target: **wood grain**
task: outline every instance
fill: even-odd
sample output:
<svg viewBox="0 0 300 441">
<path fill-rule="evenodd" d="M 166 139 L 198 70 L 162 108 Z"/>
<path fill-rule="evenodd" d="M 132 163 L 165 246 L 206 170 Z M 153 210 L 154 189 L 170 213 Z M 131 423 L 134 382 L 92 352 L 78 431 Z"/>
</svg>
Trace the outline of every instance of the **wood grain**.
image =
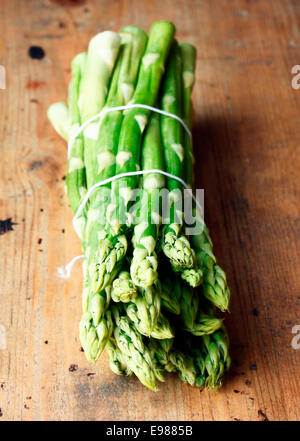
<svg viewBox="0 0 300 441">
<path fill-rule="evenodd" d="M 298 0 L 237 0 L 115 1 L 1 0 L 0 29 L 0 63 L 6 67 L 8 88 L 0 91 L 0 146 L 1 152 L 0 219 L 12 218 L 14 229 L 0 236 L 0 386 L 0 420 L 264 420 L 300 420 L 300 350 L 291 348 L 292 326 L 300 324 L 299 257 L 300 235 L 299 199 L 300 92 L 291 88 L 291 68 L 300 61 L 300 6 Z M 86 49 L 89 39 L 96 33 L 107 28 L 117 30 L 124 24 L 133 24 L 149 29 L 151 23 L 159 19 L 170 19 L 176 24 L 178 39 L 193 42 L 198 48 L 197 79 L 194 96 L 197 186 L 205 189 L 205 212 L 220 263 L 226 269 L 232 291 L 231 314 L 226 317 L 232 343 L 233 367 L 221 391 L 210 393 L 188 387 L 170 375 L 157 393 L 149 392 L 134 379 L 114 376 L 108 369 L 106 355 L 95 365 L 88 364 L 78 342 L 78 323 L 81 313 L 81 267 L 77 265 L 70 281 L 64 281 L 56 277 L 57 269 L 80 251 L 80 245 L 71 227 L 71 213 L 64 194 L 64 178 L 66 162 L 66 145 L 53 131 L 46 117 L 46 109 L 52 102 L 65 100 L 70 71 L 70 60 L 77 53 Z M 27 55 L 31 45 L 41 46 L 45 51 L 44 59 L 34 60 Z"/>
</svg>

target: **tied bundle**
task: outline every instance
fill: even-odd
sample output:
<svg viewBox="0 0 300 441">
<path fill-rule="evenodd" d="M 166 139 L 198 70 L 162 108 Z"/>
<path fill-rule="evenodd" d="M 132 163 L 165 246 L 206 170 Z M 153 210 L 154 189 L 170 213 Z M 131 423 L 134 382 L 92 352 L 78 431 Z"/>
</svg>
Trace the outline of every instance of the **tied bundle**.
<svg viewBox="0 0 300 441">
<path fill-rule="evenodd" d="M 107 31 L 100 33 L 90 40 L 87 53 L 82 53 L 73 58 L 67 105 L 58 102 L 49 108 L 48 116 L 55 129 L 66 141 L 70 141 L 66 182 L 68 198 L 74 214 L 74 227 L 81 240 L 85 258 L 83 266 L 83 314 L 80 323 L 80 339 L 87 359 L 96 362 L 105 348 L 108 352 L 110 367 L 117 374 L 136 375 L 145 386 L 152 390 L 157 390 L 157 380 L 164 381 L 164 372 L 176 372 L 182 381 L 203 388 L 215 389 L 221 385 L 224 372 L 229 368 L 228 337 L 223 321 L 217 314 L 217 310 L 228 311 L 230 295 L 224 271 L 217 264 L 209 232 L 195 203 L 191 205 L 196 233 L 187 235 L 184 212 L 177 203 L 184 195 L 182 181 L 192 188 L 193 180 L 193 150 L 187 127 L 191 127 L 192 106 L 191 97 L 195 75 L 196 49 L 188 43 L 178 43 L 174 38 L 175 29 L 173 23 L 162 21 L 153 24 L 148 37 L 142 29 L 134 26 L 126 26 L 118 33 Z M 166 216 L 162 194 L 167 190 L 168 213 Z M 82 205 L 86 192 L 93 187 L 87 203 Z M 163 115 L 150 110 L 148 106 L 163 110 Z M 129 106 L 123 110 L 105 111 L 122 106 Z M 132 175 L 135 171 L 143 171 L 142 176 Z M 110 177 L 121 176 L 111 182 Z"/>
</svg>

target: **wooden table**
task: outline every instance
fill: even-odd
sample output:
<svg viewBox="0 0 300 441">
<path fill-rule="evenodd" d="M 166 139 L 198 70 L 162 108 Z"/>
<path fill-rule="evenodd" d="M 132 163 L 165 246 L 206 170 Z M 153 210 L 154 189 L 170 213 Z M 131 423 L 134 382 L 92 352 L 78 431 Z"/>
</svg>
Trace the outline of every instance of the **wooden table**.
<svg viewBox="0 0 300 441">
<path fill-rule="evenodd" d="M 0 220 L 12 219 L 12 230 L 0 236 L 0 274 L 0 420 L 160 420 L 300 420 L 300 350 L 292 347 L 292 328 L 300 323 L 299 257 L 300 235 L 299 197 L 300 91 L 292 88 L 292 67 L 300 63 L 300 4 L 295 0 L 254 1 L 238 0 L 116 1 L 0 0 L 0 63 L 6 67 L 7 89 L 0 91 L 0 143 L 1 151 Z M 117 30 L 124 24 L 136 24 L 148 30 L 151 22 L 167 18 L 176 24 L 178 39 L 193 42 L 198 48 L 197 79 L 194 95 L 196 117 L 195 132 L 197 187 L 205 189 L 205 215 L 213 236 L 216 255 L 227 272 L 232 292 L 231 314 L 226 317 L 231 339 L 232 369 L 220 392 L 200 392 L 169 376 L 158 393 L 149 392 L 134 378 L 116 377 L 108 368 L 106 355 L 95 365 L 89 365 L 80 349 L 78 323 L 81 313 L 81 264 L 77 264 L 70 281 L 57 278 L 57 268 L 80 252 L 80 245 L 72 229 L 71 214 L 65 196 L 66 145 L 54 132 L 47 120 L 46 110 L 52 102 L 65 100 L 70 73 L 70 61 L 75 54 L 86 49 L 89 39 L 98 32 L 107 29 Z M 27 51 L 32 44 L 44 48 L 45 58 L 32 60 Z"/>
</svg>

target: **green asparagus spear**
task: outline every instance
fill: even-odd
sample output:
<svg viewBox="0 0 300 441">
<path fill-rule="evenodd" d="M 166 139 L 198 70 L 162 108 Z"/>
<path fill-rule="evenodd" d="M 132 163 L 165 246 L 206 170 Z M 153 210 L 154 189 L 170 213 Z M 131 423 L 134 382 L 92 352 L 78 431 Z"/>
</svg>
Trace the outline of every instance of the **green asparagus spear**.
<svg viewBox="0 0 300 441">
<path fill-rule="evenodd" d="M 158 279 L 152 286 L 145 288 L 138 288 L 138 293 L 136 297 L 126 306 L 126 313 L 134 323 L 136 327 L 140 333 L 146 336 L 150 336 L 154 330 L 157 324 L 158 319 L 160 314 L 161 303 L 160 296 L 160 285 Z"/>
<path fill-rule="evenodd" d="M 181 315 L 180 317 L 183 324 L 184 329 L 196 336 L 200 336 L 206 334 L 210 334 L 214 332 L 219 329 L 222 325 L 222 319 L 215 317 L 211 314 L 206 313 L 201 310 L 201 306 L 199 304 L 199 296 L 197 291 L 183 284 L 181 285 L 182 294 L 180 300 Z"/>
<path fill-rule="evenodd" d="M 80 127 L 81 121 L 78 105 L 78 101 L 80 84 L 84 69 L 86 60 L 86 53 L 81 53 L 74 57 L 71 67 L 71 79 L 69 87 L 68 106 L 63 103 L 56 103 L 50 106 L 48 110 L 48 117 L 56 130 L 67 142 L 76 130 Z M 72 209 L 75 214 L 86 191 L 86 185 L 84 159 L 83 137 L 80 134 L 73 142 L 71 147 L 70 156 L 68 162 L 68 170 L 66 179 L 66 183 L 68 198 Z M 81 215 L 76 221 L 74 225 L 79 237 L 83 238 L 84 230 L 86 222 L 86 213 L 84 209 Z"/>
<path fill-rule="evenodd" d="M 127 248 L 127 241 L 125 235 L 120 235 L 113 244 L 105 237 L 105 213 L 109 203 L 110 185 L 99 187 L 91 197 L 91 206 L 89 210 L 89 220 L 87 230 L 89 246 L 89 270 L 91 278 L 92 290 L 98 291 L 115 277 L 120 268 L 119 262 L 125 255 Z M 113 76 L 105 108 L 109 108 L 127 104 L 133 92 L 138 72 L 140 61 L 144 51 L 147 39 L 146 34 L 140 29 L 134 26 L 127 26 L 120 31 L 122 44 L 119 58 Z M 122 120 L 122 111 L 115 111 L 106 114 L 100 121 L 100 130 L 96 147 L 96 155 L 97 161 L 91 161 L 92 173 L 90 180 L 91 185 L 115 174 L 119 137 Z"/>
<path fill-rule="evenodd" d="M 86 230 L 87 247 L 86 252 L 88 263 L 88 271 L 86 276 L 85 289 L 87 293 L 87 310 L 96 309 L 99 319 L 104 314 L 106 307 L 106 288 L 99 290 L 94 275 L 99 275 L 98 271 L 97 256 L 102 251 L 98 249 L 99 237 L 104 229 L 103 208 L 106 203 L 105 196 L 107 188 L 100 187 L 92 194 L 88 211 L 88 220 Z M 124 100 L 130 98 L 130 91 L 134 85 L 138 69 L 139 61 L 143 53 L 147 37 L 143 31 L 135 27 L 126 27 L 121 33 L 123 41 L 119 57 L 114 71 L 108 96 L 106 106 L 111 107 L 124 104 Z M 115 166 L 115 155 L 117 147 L 122 116 L 121 112 L 112 112 L 104 116 L 97 125 L 98 129 L 97 139 L 88 141 L 88 146 L 91 150 L 90 155 L 96 157 L 97 161 L 91 161 L 87 170 L 89 183 L 91 185 L 114 174 Z M 110 259 L 106 259 L 106 271 L 113 267 L 115 257 L 126 250 L 127 244 L 120 236 L 118 244 L 115 248 L 116 255 L 111 254 Z M 135 62 L 130 64 L 130 56 L 134 56 Z M 120 268 L 114 266 L 114 276 Z M 111 52 L 111 56 L 115 56 L 112 48 L 108 48 Z M 105 66 L 102 65 L 104 72 L 106 76 Z M 103 349 L 103 344 L 99 343 Z M 103 83 L 100 89 L 104 87 Z"/>
<path fill-rule="evenodd" d="M 94 362 L 98 359 L 104 349 L 107 342 L 112 334 L 113 328 L 113 324 L 110 311 L 106 311 L 106 312 L 98 322 L 95 326 L 94 318 L 90 312 L 86 312 L 84 313 L 80 322 L 80 340 L 86 356 L 89 361 Z"/>
<path fill-rule="evenodd" d="M 124 356 L 116 344 L 115 338 L 111 337 L 108 341 L 105 347 L 109 355 L 109 365 L 111 369 L 116 375 L 120 375 L 125 374 L 129 376 L 133 374 L 133 371 L 129 369 L 126 363 L 126 360 Z"/>
<path fill-rule="evenodd" d="M 181 293 L 181 286 L 179 283 L 175 283 L 170 276 L 164 274 L 161 279 L 162 288 L 161 293 L 161 300 L 162 306 L 170 312 L 174 314 L 179 315 L 181 311 L 180 303 Z"/>
<path fill-rule="evenodd" d="M 71 125 L 69 115 L 69 110 L 66 104 L 62 102 L 52 104 L 47 111 L 47 115 L 52 125 L 56 131 L 67 143 L 71 135 Z"/>
<path fill-rule="evenodd" d="M 188 286 L 176 277 L 172 279 L 166 276 L 164 276 L 162 280 L 162 292 L 161 296 L 162 300 L 162 305 L 171 312 L 179 315 L 180 313 L 179 319 L 184 329 L 194 335 L 199 336 L 212 333 L 219 329 L 222 325 L 222 319 L 215 317 L 213 308 L 209 308 L 203 303 L 205 302 L 200 303 L 200 295 L 199 291 Z"/>
<path fill-rule="evenodd" d="M 86 180 L 84 162 L 84 152 L 83 137 L 81 133 L 72 143 L 68 165 L 68 172 L 66 178 L 66 183 L 69 202 L 74 213 L 76 212 L 83 197 L 86 191 Z M 80 127 L 81 123 L 81 118 L 78 106 L 79 92 L 81 81 L 86 61 L 86 53 L 81 53 L 74 58 L 72 62 L 71 71 L 72 75 L 69 87 L 68 104 L 70 119 L 72 133 Z M 81 216 L 76 221 L 78 225 L 84 225 L 78 230 L 81 232 L 80 237 L 83 237 L 83 230 L 86 216 L 84 211 Z"/>
<path fill-rule="evenodd" d="M 170 351 L 169 357 L 171 364 L 175 367 L 177 371 L 179 376 L 184 383 L 189 383 L 193 387 L 196 383 L 197 375 L 197 371 L 193 362 L 193 358 L 189 354 L 185 354 L 175 348 Z"/>
<path fill-rule="evenodd" d="M 131 276 L 133 281 L 137 286 L 146 287 L 152 285 L 158 277 L 157 268 L 158 264 L 155 249 L 158 237 L 159 226 L 161 222 L 160 191 L 164 186 L 165 180 L 163 175 L 157 173 L 145 174 L 143 180 L 143 192 L 141 204 L 140 220 L 136 225 L 134 229 L 134 248 L 133 257 L 131 265 Z M 151 117 L 143 140 L 141 161 L 143 170 L 149 170 L 153 169 L 164 170 L 163 154 L 161 141 L 160 126 L 160 122 L 158 114 L 154 113 Z"/>
<path fill-rule="evenodd" d="M 157 390 L 156 384 L 155 367 L 151 358 L 151 355 L 149 351 L 143 343 L 139 335 L 135 330 L 133 326 L 130 325 L 130 321 L 122 321 L 123 318 L 126 319 L 126 317 L 120 317 L 119 310 L 115 305 L 112 309 L 115 323 L 114 337 L 117 345 L 122 354 L 129 369 L 132 370 L 142 383 L 151 390 Z"/>
<path fill-rule="evenodd" d="M 209 389 L 213 389 L 217 388 L 221 386 L 224 372 L 228 370 L 230 366 L 230 357 L 228 351 L 229 342 L 227 333 L 225 327 L 221 327 L 223 328 L 213 334 L 203 336 L 202 339 L 201 349 L 205 357 L 205 367 L 207 374 L 205 384 Z"/>
<path fill-rule="evenodd" d="M 199 266 L 203 272 L 203 281 L 204 295 L 215 305 L 223 311 L 228 310 L 230 298 L 230 291 L 227 284 L 225 272 L 216 264 L 216 259 L 213 253 L 213 248 L 210 236 L 209 231 L 199 213 L 198 210 L 194 209 L 194 214 L 196 213 L 199 232 L 201 233 L 191 236 L 192 245 L 196 253 L 197 261 Z M 184 114 L 184 119 L 189 128 L 191 127 L 191 94 L 194 81 L 194 77 L 196 50 L 192 45 L 185 43 L 181 43 L 180 47 L 183 66 L 183 92 Z M 185 134 L 184 140 L 185 158 L 184 166 L 185 170 L 185 180 L 190 187 L 193 182 L 193 155 L 191 142 L 189 137 Z M 186 279 L 193 277 L 193 274 L 186 270 L 181 276 Z"/>
<path fill-rule="evenodd" d="M 182 184 L 175 179 L 169 178 L 168 181 L 170 208 L 170 219 L 168 224 L 163 228 L 162 247 L 163 251 L 170 261 L 174 269 L 180 272 L 186 269 L 191 269 L 195 275 L 194 277 L 185 277 L 186 281 L 194 286 L 201 284 L 201 274 L 197 273 L 195 255 L 190 245 L 189 240 L 181 233 L 183 222 L 182 199 Z M 182 125 L 176 119 L 166 116 L 161 116 L 161 122 L 162 136 L 164 148 L 166 168 L 169 173 L 177 176 L 180 178 L 184 178 L 184 170 L 183 166 L 184 156 Z M 174 42 L 169 59 L 162 91 L 162 109 L 180 117 L 182 116 L 182 76 L 180 51 L 177 42 Z M 177 207 L 179 201 L 181 206 Z"/>
<path fill-rule="evenodd" d="M 158 380 L 164 381 L 164 370 L 168 368 L 171 364 L 169 360 L 169 353 L 171 349 L 173 342 L 173 338 L 169 339 L 164 339 L 158 340 L 154 338 L 150 338 L 147 345 L 151 355 L 151 357 L 155 367 L 155 374 Z"/>
<path fill-rule="evenodd" d="M 79 99 L 78 103 L 82 122 L 86 121 L 100 112 L 104 105 L 107 93 L 109 81 L 113 70 L 120 46 L 120 37 L 116 32 L 106 31 L 98 34 L 90 40 L 87 55 L 85 67 L 80 86 Z M 89 124 L 84 131 L 84 160 L 86 168 L 87 182 L 88 189 L 91 185 L 96 154 L 96 148 L 100 122 L 96 121 Z"/>
<path fill-rule="evenodd" d="M 95 284 L 99 290 L 110 284 L 115 274 L 115 269 L 123 259 L 126 252 L 125 245 L 127 228 L 125 224 L 131 224 L 132 220 L 129 214 L 129 202 L 137 185 L 137 177 L 127 177 L 116 180 L 112 186 L 112 201 L 107 209 L 107 219 L 106 237 L 99 241 L 100 251 L 94 273 Z M 156 101 L 165 62 L 174 33 L 174 26 L 167 22 L 158 22 L 152 26 L 145 54 L 142 59 L 137 85 L 131 103 L 154 105 Z M 140 150 L 142 135 L 148 119 L 149 111 L 145 109 L 135 108 L 126 111 L 121 128 L 116 163 L 116 174 L 126 172 L 135 171 L 139 168 Z M 120 237 L 124 240 L 123 252 L 115 250 L 119 247 Z M 111 264 L 107 270 L 106 263 L 108 259 Z"/>
<path fill-rule="evenodd" d="M 156 339 L 170 339 L 174 337 L 174 331 L 168 319 L 161 313 L 160 313 L 158 317 L 156 325 L 152 331 L 150 336 Z"/>
<path fill-rule="evenodd" d="M 182 65 L 183 101 L 183 119 L 189 129 L 191 129 L 192 109 L 191 95 L 195 79 L 196 55 L 196 50 L 193 45 L 186 43 L 180 43 L 179 46 L 181 55 Z M 188 134 L 184 130 L 184 149 L 185 153 L 184 158 L 184 178 L 186 183 L 192 187 L 193 181 L 193 169 L 194 159 L 191 140 Z"/>
<path fill-rule="evenodd" d="M 129 272 L 125 271 L 121 271 L 116 279 L 113 281 L 111 294 L 113 302 L 120 302 L 127 303 L 133 300 L 137 295 L 137 289 L 131 280 Z"/>
<path fill-rule="evenodd" d="M 225 273 L 220 266 L 216 265 L 216 258 L 213 253 L 213 247 L 208 228 L 204 225 L 201 233 L 192 236 L 191 240 L 196 253 L 197 260 L 199 265 L 203 270 L 203 290 L 205 297 L 222 311 L 226 311 L 229 309 L 230 295 L 230 291 L 227 282 Z"/>
</svg>

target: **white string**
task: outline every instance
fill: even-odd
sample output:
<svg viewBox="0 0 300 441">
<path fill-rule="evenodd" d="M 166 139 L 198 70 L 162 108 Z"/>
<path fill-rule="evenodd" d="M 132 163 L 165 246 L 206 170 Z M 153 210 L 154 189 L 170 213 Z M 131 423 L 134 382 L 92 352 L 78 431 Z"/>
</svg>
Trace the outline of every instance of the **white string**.
<svg viewBox="0 0 300 441">
<path fill-rule="evenodd" d="M 72 268 L 76 261 L 80 260 L 81 259 L 86 257 L 82 254 L 82 255 L 75 256 L 68 264 L 62 267 L 59 267 L 57 270 L 58 277 L 65 279 L 66 279 L 70 278 L 72 270 Z"/>
<path fill-rule="evenodd" d="M 191 188 L 188 186 L 184 180 L 174 175 L 159 169 L 153 169 L 149 170 L 144 170 L 122 173 L 99 182 L 90 187 L 81 203 L 80 204 L 73 218 L 73 224 L 84 208 L 94 190 L 99 187 L 107 184 L 124 177 L 137 176 L 152 173 L 158 173 L 178 181 L 185 189 L 189 190 L 192 197 L 195 203 L 200 210 L 202 210 L 201 205 L 192 192 Z M 103 109 L 97 114 L 86 121 L 73 133 L 68 142 L 68 158 L 70 156 L 72 145 L 79 134 L 92 122 L 106 114 L 115 111 L 121 111 L 133 108 L 143 108 L 172 118 L 180 122 L 186 132 L 192 141 L 192 134 L 190 130 L 183 120 L 176 115 L 151 106 L 143 104 L 128 104 L 128 105 L 112 107 Z M 71 274 L 72 268 L 76 261 L 85 257 L 84 255 L 78 255 L 73 258 L 66 266 L 58 268 L 58 276 L 65 279 L 70 278 Z"/>
<path fill-rule="evenodd" d="M 158 173 L 164 175 L 168 177 L 176 180 L 182 184 L 185 189 L 189 190 L 194 201 L 197 206 L 200 210 L 202 209 L 201 205 L 192 192 L 191 188 L 187 185 L 185 181 L 178 177 L 174 175 L 159 169 L 152 169 L 148 170 L 143 170 L 130 172 L 126 172 L 116 175 L 94 184 L 92 187 L 90 187 L 82 201 L 79 206 L 73 218 L 73 223 L 81 213 L 94 190 L 99 187 L 107 184 L 121 178 L 126 177 L 135 176 L 153 173 Z"/>
<path fill-rule="evenodd" d="M 86 127 L 92 122 L 96 120 L 100 117 L 108 113 L 115 111 L 120 111 L 135 108 L 144 108 L 151 111 L 170 117 L 179 121 L 189 136 L 192 141 L 192 134 L 190 130 L 183 120 L 179 116 L 148 105 L 142 104 L 129 104 L 127 105 L 119 106 L 108 108 L 104 108 L 97 114 L 86 121 L 73 133 L 68 142 L 68 157 L 70 157 L 71 149 L 72 145 L 74 141 L 77 137 L 84 129 Z"/>
</svg>

